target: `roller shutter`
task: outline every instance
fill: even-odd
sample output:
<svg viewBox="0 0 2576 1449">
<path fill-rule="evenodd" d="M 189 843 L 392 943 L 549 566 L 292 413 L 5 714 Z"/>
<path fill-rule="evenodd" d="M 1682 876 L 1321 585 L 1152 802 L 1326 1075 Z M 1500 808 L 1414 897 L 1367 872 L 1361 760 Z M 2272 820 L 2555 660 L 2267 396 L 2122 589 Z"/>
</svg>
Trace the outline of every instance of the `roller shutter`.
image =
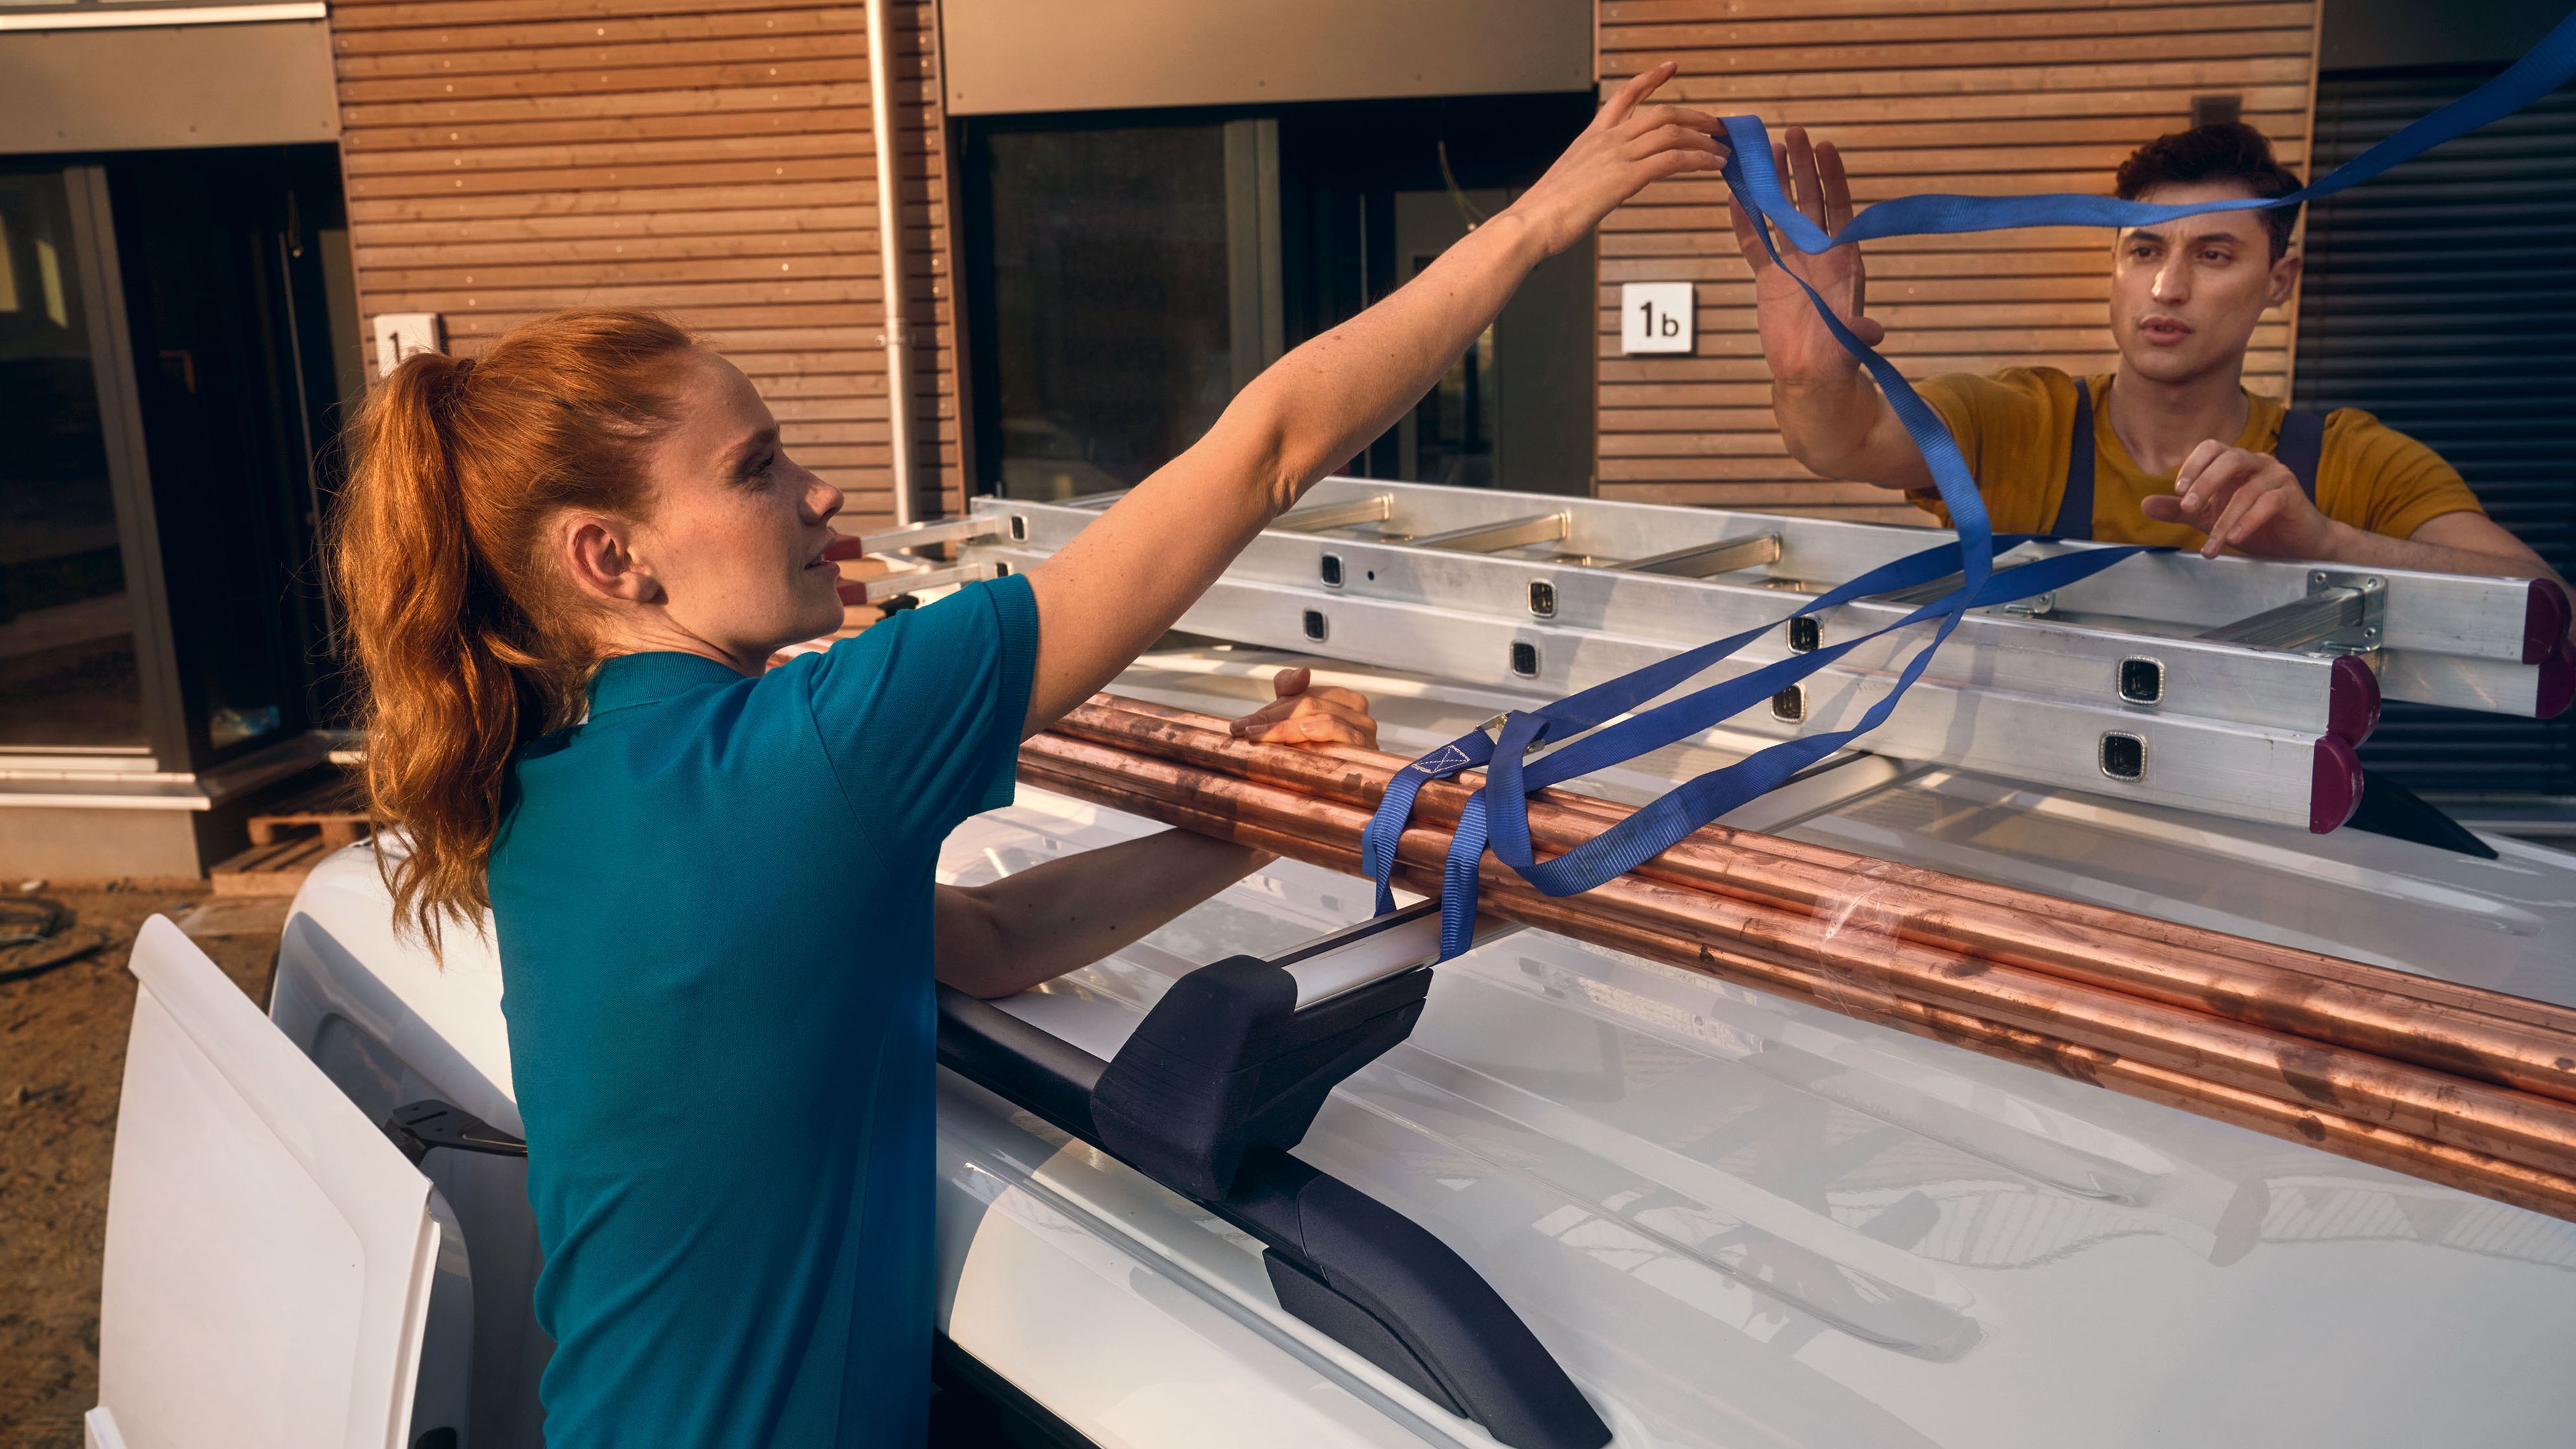
<svg viewBox="0 0 2576 1449">
<path fill-rule="evenodd" d="M 2492 516 L 2538 550 L 2562 575 L 2576 573 L 2576 261 L 2576 93 L 2562 90 L 2521 113 L 2436 150 L 2314 208 L 2306 226 L 2307 272 L 2298 330 L 2295 398 L 2303 408 L 2360 407 L 2429 444 L 2458 467 Z M 2393 704 L 2363 753 L 2365 761 L 2418 790 L 2576 795 L 2576 713 L 2550 722 Z M 2493 69 L 2327 75 L 2319 82 L 2313 152 L 2318 175 L 2485 80 Z"/>
</svg>

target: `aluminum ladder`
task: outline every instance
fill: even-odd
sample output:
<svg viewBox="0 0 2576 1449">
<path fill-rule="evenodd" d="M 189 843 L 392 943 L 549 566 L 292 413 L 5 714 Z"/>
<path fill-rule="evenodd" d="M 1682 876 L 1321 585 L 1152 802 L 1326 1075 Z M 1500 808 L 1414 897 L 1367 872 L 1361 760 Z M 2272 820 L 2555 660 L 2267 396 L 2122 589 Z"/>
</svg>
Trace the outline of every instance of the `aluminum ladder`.
<svg viewBox="0 0 2576 1449">
<path fill-rule="evenodd" d="M 2056 594 L 1971 612 L 1887 721 L 1858 745 L 1889 756 L 2243 819 L 2330 831 L 2351 815 L 2360 786 L 2352 748 L 2371 732 L 2383 697 L 2541 718 L 2565 709 L 2576 686 L 2564 595 L 2544 582 L 2176 553 L 2135 557 Z M 1941 541 L 1936 530 L 1334 476 L 1264 530 L 1178 624 L 1188 632 L 1345 660 L 1562 695 L 1786 614 L 1838 582 Z M 978 498 L 971 516 L 865 536 L 865 548 L 901 571 L 867 583 L 871 602 L 1029 567 L 1064 545 L 1119 494 L 1062 502 Z M 1775 738 L 1846 725 L 1884 694 L 1929 624 L 1865 646 L 1727 726 Z M 1694 681 L 1693 687 L 1884 626 L 1952 586 L 1938 583 L 1792 620 Z M 2027 544 L 2007 561 L 2100 544 Z"/>
</svg>

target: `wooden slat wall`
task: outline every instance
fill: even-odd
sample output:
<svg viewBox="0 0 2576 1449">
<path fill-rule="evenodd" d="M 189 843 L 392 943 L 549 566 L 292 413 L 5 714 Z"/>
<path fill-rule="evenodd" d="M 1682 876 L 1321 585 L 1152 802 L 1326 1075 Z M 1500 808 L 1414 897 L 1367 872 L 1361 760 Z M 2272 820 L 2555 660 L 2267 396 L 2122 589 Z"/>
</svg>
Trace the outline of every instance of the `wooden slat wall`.
<svg viewBox="0 0 2576 1449">
<path fill-rule="evenodd" d="M 2233 92 L 2288 166 L 2304 171 L 2315 75 L 2316 2 L 2224 4 L 2107 0 L 1600 0 L 1598 56 L 1603 90 L 1668 58 L 1681 64 L 1663 95 L 1717 112 L 1760 114 L 1775 136 L 1794 123 L 1842 147 L 1860 203 L 1911 192 L 2109 192 L 2113 168 L 2141 142 L 2187 125 L 2194 95 Z M 1661 184 L 1609 219 L 1601 242 L 1600 492 L 1605 496 L 1919 522 L 1925 517 L 1872 486 L 1819 481 L 1787 457 L 1778 442 L 1753 316 L 1751 283 L 1729 229 L 1723 183 L 1712 176 Z M 2077 372 L 2109 370 L 2115 355 L 2105 320 L 2110 238 L 2099 230 L 2053 230 L 1891 241 L 1868 248 L 1868 310 L 1891 330 L 1885 353 L 1912 377 L 2038 362 Z M 1661 358 L 1619 356 L 1618 284 L 1646 280 L 1698 282 L 1697 355 Z M 2250 386 L 2286 396 L 2295 302 L 2259 327 L 2247 371 Z"/>
<path fill-rule="evenodd" d="M 892 513 L 882 291 L 864 9 L 778 0 L 335 0 L 330 10 L 351 231 L 363 312 L 441 312 L 453 346 L 465 351 L 530 315 L 565 305 L 632 305 L 666 310 L 700 331 L 755 378 L 799 460 L 848 492 L 850 517 L 884 519 Z M 923 515 L 963 506 L 946 166 L 931 0 L 887 0 L 914 357 L 916 495 Z"/>
</svg>

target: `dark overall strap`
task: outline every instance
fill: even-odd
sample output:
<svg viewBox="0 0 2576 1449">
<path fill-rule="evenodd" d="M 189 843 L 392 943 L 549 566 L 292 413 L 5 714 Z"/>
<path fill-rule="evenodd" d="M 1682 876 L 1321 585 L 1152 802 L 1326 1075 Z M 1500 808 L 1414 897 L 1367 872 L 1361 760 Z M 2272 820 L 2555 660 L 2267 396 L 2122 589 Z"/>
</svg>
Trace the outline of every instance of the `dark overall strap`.
<svg viewBox="0 0 2576 1449">
<path fill-rule="evenodd" d="M 2096 449 L 2093 438 L 2091 389 L 2088 378 L 2075 377 L 2077 393 L 2067 474 L 2059 508 L 2047 534 L 2057 538 L 2087 540 L 2093 539 L 2093 508 L 2095 485 Z"/>
<path fill-rule="evenodd" d="M 2094 482 L 2096 458 L 2091 425 L 2092 403 L 2088 381 L 2077 378 L 2078 392 L 2065 486 L 2057 513 L 2048 533 L 2056 538 L 2092 539 Z M 2326 418 L 2323 414 L 2294 410 L 2284 412 L 2273 455 L 2293 473 L 2311 504 L 2315 502 Z"/>
<path fill-rule="evenodd" d="M 2326 420 L 2323 414 L 2294 410 L 2285 412 L 2274 451 L 2275 457 L 2293 473 L 2311 504 L 2315 502 L 2317 494 L 2317 479 Z"/>
</svg>

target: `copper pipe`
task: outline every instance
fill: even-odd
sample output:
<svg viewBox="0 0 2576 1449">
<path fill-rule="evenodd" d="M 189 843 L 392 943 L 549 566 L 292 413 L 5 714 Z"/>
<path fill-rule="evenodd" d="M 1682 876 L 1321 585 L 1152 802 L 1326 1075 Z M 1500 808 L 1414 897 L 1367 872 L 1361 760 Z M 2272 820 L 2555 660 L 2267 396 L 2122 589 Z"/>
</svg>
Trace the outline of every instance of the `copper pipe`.
<svg viewBox="0 0 2576 1449">
<path fill-rule="evenodd" d="M 1515 880 L 1498 880 L 1481 900 L 1491 913 L 1597 944 L 1749 984 L 1926 1037 L 2051 1070 L 2066 1076 L 2569 1220 L 2576 1220 L 2576 1177 L 2407 1134 L 2318 1106 L 2287 1103 L 2048 1035 L 1865 989 L 1794 980 L 1774 964 L 1537 894 Z M 1237 815 L 1142 797 L 1120 779 L 1032 758 L 1021 772 L 1030 783 L 1332 869 L 1352 870 L 1358 861 L 1357 847 L 1255 824 Z M 1398 879 L 1415 890 L 1438 890 L 1438 837 L 1429 837 L 1399 854 Z"/>
<path fill-rule="evenodd" d="M 2340 982 L 2576 1036 L 2576 1008 L 2366 964 L 1998 884 L 1855 855 L 1824 846 L 1710 824 L 1691 840 L 1820 868 L 1839 876 L 1866 872 L 1886 882 L 2000 907 L 2019 917 L 2046 919 L 2129 935 L 2189 950 L 2219 954 L 2247 963 Z M 1226 720 L 1125 697 L 1094 695 L 1093 704 L 1229 739 Z M 1608 825 L 1631 813 L 1626 806 L 1553 788 L 1531 796 L 1534 804 L 1553 805 Z M 1402 757 L 1340 745 L 1300 746 L 1294 753 L 1326 756 L 1375 772 L 1378 783 L 1408 762 Z M 1468 791 L 1482 783 L 1481 771 L 1457 777 Z M 1425 794 L 1436 798 L 1442 786 L 1436 783 Z"/>
<path fill-rule="evenodd" d="M 1887 880 L 2007 908 L 2019 914 L 2051 916 L 2197 950 L 2206 950 L 2536 1025 L 2552 1031 L 2576 1034 L 2576 1009 L 2371 965 L 1969 878 L 1869 858 L 1799 841 L 1711 824 L 1695 837 L 1837 873 L 1875 872 Z M 1091 703 L 1229 739 L 1226 720 L 1105 693 Z M 1558 806 L 1610 825 L 1631 812 L 1615 802 L 1555 789 L 1535 793 L 1533 802 Z M 1359 765 L 1381 778 L 1408 763 L 1403 757 L 1338 745 L 1300 746 L 1295 753 L 1321 755 Z M 1469 791 L 1482 784 L 1482 772 L 1469 772 L 1457 778 Z"/>
<path fill-rule="evenodd" d="M 2249 963 L 2230 955 L 2177 947 L 2136 934 L 2068 926 L 2048 898 L 2031 897 L 2045 909 L 2011 913 L 1892 878 L 1885 863 L 1867 862 L 1860 873 L 1873 907 L 1903 939 L 2465 1077 L 2576 1102 L 2570 1037 L 2448 1001 L 2399 998 L 2385 991 Z M 1254 744 L 1202 729 L 1174 711 L 1143 712 L 1117 704 L 1077 710 L 1060 725 L 1065 732 L 1374 809 L 1386 777 L 1372 764 L 1298 748 Z M 1818 913 L 1842 900 L 1856 877 L 1694 836 L 1637 868 L 1633 873 L 1765 905 Z M 1543 854 L 1555 854 L 1597 833 L 1543 792 L 1530 810 L 1531 836 Z M 1451 828 L 1469 791 L 1434 781 L 1421 792 L 1415 819 Z M 2381 970 L 2401 987 L 2424 979 Z M 2215 936 L 2233 947 L 2256 944 Z"/>
<path fill-rule="evenodd" d="M 1585 893 L 1581 909 L 1626 916 L 1640 925 L 1771 962 L 1796 976 L 1817 978 L 1827 992 L 1854 986 L 2054 1036 L 2299 1105 L 2315 1105 L 2459 1147 L 2576 1172 L 2576 1109 L 2555 1101 L 2426 1071 L 2361 1052 L 2316 1043 L 2008 966 L 1898 942 L 1818 933 L 1808 917 L 1628 875 Z M 1124 784 L 1139 793 L 1277 829 L 1357 842 L 1367 811 L 1093 743 L 1039 736 L 1023 750 Z M 1398 854 L 1437 868 L 1448 846 L 1445 836 L 1418 828 L 1405 833 Z M 1488 858 L 1479 883 L 1524 883 Z M 1852 1014 L 1871 1015 L 1881 1009 L 1875 1000 Z"/>
</svg>

